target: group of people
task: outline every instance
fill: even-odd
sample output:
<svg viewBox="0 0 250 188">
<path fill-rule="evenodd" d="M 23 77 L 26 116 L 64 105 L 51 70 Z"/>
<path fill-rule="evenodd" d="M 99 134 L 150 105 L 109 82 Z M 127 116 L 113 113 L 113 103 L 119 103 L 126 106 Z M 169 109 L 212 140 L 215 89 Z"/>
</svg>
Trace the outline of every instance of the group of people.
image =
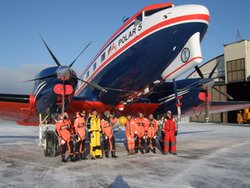
<svg viewBox="0 0 250 188">
<path fill-rule="evenodd" d="M 86 118 L 86 111 L 81 111 L 76 113 L 76 118 L 72 124 L 67 113 L 65 113 L 59 116 L 59 120 L 56 124 L 56 130 L 61 148 L 61 152 L 62 162 L 74 161 L 87 159 L 84 153 L 86 149 L 85 142 L 88 134 L 89 140 L 90 159 L 94 159 L 103 158 L 103 153 L 106 158 L 110 158 L 109 153 L 111 152 L 111 158 L 117 158 L 116 153 L 115 141 L 113 129 L 113 126 L 117 123 L 118 119 L 111 115 L 110 111 L 105 111 L 102 117 L 95 109 Z M 144 113 L 139 112 L 137 117 L 132 117 L 132 115 L 127 115 L 126 119 L 125 128 L 126 139 L 127 141 L 128 155 L 136 154 L 139 150 L 142 154 L 151 152 L 156 153 L 156 141 L 159 128 L 158 122 L 151 113 L 146 119 L 143 114 Z M 161 129 L 164 134 L 164 154 L 168 154 L 170 149 L 171 154 L 176 154 L 176 138 L 175 132 L 177 128 L 175 120 L 170 111 L 168 111 L 164 119 L 163 126 Z M 101 145 L 101 137 L 103 137 L 103 151 Z M 68 148 L 69 156 L 66 158 L 65 154 Z"/>
<path fill-rule="evenodd" d="M 158 120 L 154 119 L 153 114 L 150 114 L 147 119 L 144 117 L 142 113 L 138 113 L 138 117 L 133 119 L 131 115 L 127 115 L 127 122 L 125 125 L 127 145 L 128 145 L 128 153 L 129 155 L 137 153 L 140 150 L 142 154 L 151 152 L 150 151 L 150 150 L 154 153 L 156 153 L 156 141 L 159 129 Z M 164 116 L 163 126 L 161 128 L 161 130 L 163 134 L 163 154 L 168 154 L 170 150 L 170 152 L 175 155 L 177 154 L 176 151 L 176 137 L 177 125 L 175 119 L 172 115 L 171 111 L 168 111 L 165 118 Z"/>
</svg>

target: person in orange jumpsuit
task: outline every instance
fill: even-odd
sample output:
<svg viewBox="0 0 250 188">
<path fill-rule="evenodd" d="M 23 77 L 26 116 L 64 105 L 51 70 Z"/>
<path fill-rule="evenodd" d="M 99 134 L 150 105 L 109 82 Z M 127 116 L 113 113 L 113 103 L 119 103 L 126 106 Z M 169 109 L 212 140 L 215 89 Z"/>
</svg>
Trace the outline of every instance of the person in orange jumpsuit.
<svg viewBox="0 0 250 188">
<path fill-rule="evenodd" d="M 134 154 L 135 152 L 135 130 L 136 122 L 133 120 L 131 115 L 128 115 L 127 118 L 127 123 L 125 124 L 126 136 L 128 148 L 128 155 Z"/>
<path fill-rule="evenodd" d="M 138 153 L 139 148 L 140 149 L 142 154 L 144 154 L 144 150 L 145 146 L 146 137 L 148 126 L 148 119 L 144 118 L 143 114 L 141 113 L 139 113 L 139 117 L 135 119 L 136 124 L 135 133 L 135 153 Z"/>
<path fill-rule="evenodd" d="M 158 123 L 154 118 L 152 114 L 150 114 L 148 118 L 149 121 L 147 133 L 147 148 L 146 152 L 149 153 L 150 149 L 150 142 L 152 145 L 153 153 L 156 153 L 156 137 L 158 130 Z"/>
<path fill-rule="evenodd" d="M 75 119 L 74 124 L 75 132 L 77 136 L 75 150 L 76 160 L 82 159 L 86 159 L 84 155 L 85 148 L 86 130 L 85 113 L 85 111 L 80 111 L 82 112 L 77 112 L 76 115 L 77 118 Z"/>
<path fill-rule="evenodd" d="M 166 117 L 166 118 L 164 122 L 164 131 L 165 135 L 164 140 L 164 154 L 167 154 L 169 151 L 169 145 L 171 145 L 170 152 L 175 155 L 177 154 L 176 151 L 176 140 L 175 131 L 177 128 L 175 119 L 172 115 L 171 111 L 168 111 Z"/>
<path fill-rule="evenodd" d="M 115 146 L 115 140 L 114 138 L 112 125 L 117 121 L 117 118 L 111 118 L 110 115 L 110 111 L 106 111 L 105 110 L 103 119 L 101 120 L 102 134 L 103 132 L 104 147 L 105 157 L 108 158 L 109 158 L 109 149 L 111 152 L 111 157 L 113 158 L 117 158 L 117 156 L 115 154 L 116 149 Z"/>
<path fill-rule="evenodd" d="M 61 146 L 61 150 L 62 162 L 68 162 L 68 161 L 65 157 L 66 151 L 68 146 L 70 161 L 75 161 L 74 157 L 73 142 L 71 139 L 71 137 L 70 130 L 69 125 L 70 127 L 69 122 L 66 116 L 65 115 L 61 115 L 59 116 L 59 120 L 56 124 L 56 129 L 59 139 L 59 143 Z"/>
<path fill-rule="evenodd" d="M 67 121 L 69 126 L 70 131 L 72 138 L 75 134 L 75 131 L 74 126 L 71 121 L 69 117 L 69 114 L 66 112 L 64 112 L 64 114 L 65 118 L 66 116 L 65 121 Z"/>
</svg>

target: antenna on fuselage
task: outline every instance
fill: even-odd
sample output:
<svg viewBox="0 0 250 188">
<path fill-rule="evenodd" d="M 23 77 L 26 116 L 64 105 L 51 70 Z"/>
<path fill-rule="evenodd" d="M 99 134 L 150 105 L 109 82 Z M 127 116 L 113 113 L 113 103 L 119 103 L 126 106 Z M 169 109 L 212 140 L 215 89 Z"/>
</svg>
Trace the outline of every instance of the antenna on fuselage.
<svg viewBox="0 0 250 188">
<path fill-rule="evenodd" d="M 123 16 L 125 17 L 122 18 L 122 22 L 125 23 L 130 17 Z"/>
</svg>

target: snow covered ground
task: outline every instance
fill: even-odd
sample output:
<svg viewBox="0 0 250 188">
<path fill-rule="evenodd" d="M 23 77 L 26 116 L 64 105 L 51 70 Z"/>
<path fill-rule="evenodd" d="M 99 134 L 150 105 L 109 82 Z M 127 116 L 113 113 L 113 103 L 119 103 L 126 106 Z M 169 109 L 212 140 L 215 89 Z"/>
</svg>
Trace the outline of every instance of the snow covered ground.
<svg viewBox="0 0 250 188">
<path fill-rule="evenodd" d="M 0 187 L 58 187 L 62 188 L 67 187 L 119 187 L 123 188 L 132 187 L 205 187 L 250 187 L 250 127 L 229 126 L 213 124 L 200 124 L 192 123 L 179 125 L 179 134 L 177 138 L 177 156 L 169 155 L 162 155 L 158 149 L 157 154 L 139 154 L 128 157 L 123 143 L 117 143 L 117 150 L 118 159 L 105 159 L 81 161 L 62 164 L 60 161 L 60 156 L 53 158 L 45 158 L 42 153 L 42 149 L 37 145 L 38 141 L 38 128 L 34 127 L 27 127 L 19 126 L 12 122 L 0 121 Z"/>
</svg>

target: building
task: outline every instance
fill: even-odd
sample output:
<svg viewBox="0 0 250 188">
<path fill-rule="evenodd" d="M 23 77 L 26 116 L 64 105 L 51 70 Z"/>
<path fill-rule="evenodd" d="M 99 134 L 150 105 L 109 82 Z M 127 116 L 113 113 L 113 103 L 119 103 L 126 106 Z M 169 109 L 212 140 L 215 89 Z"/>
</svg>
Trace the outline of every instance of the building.
<svg viewBox="0 0 250 188">
<path fill-rule="evenodd" d="M 201 66 L 200 68 L 205 77 L 208 77 L 211 71 L 215 66 L 218 62 L 218 65 L 214 74 L 213 77 L 215 80 L 215 86 L 220 90 L 227 93 L 232 96 L 234 100 L 243 101 L 250 101 L 250 40 L 242 40 L 237 42 L 225 45 L 224 46 L 224 54 L 214 58 Z M 233 111 L 231 112 L 214 114 L 210 115 L 210 121 L 215 122 L 232 123 L 236 122 L 237 111 Z M 212 89 L 211 94 L 212 100 L 217 101 L 226 101 L 227 99 L 225 96 Z M 197 117 L 191 117 L 189 121 L 200 121 L 205 122 L 205 116 L 199 116 Z M 199 78 L 198 72 L 194 71 L 187 78 Z"/>
</svg>

